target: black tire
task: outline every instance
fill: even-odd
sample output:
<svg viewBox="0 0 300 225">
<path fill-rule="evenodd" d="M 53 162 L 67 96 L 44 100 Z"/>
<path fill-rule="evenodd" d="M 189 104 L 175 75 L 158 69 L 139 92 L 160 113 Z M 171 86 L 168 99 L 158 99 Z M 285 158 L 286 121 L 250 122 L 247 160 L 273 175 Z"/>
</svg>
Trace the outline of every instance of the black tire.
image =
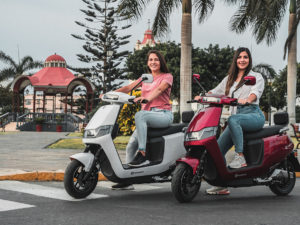
<svg viewBox="0 0 300 225">
<path fill-rule="evenodd" d="M 93 192 L 97 184 L 98 180 L 98 171 L 96 170 L 92 172 L 90 176 L 86 181 L 82 182 L 82 179 L 86 173 L 84 170 L 84 165 L 80 162 L 76 160 L 72 160 L 69 164 L 65 171 L 64 180 L 64 185 L 65 189 L 69 195 L 77 199 L 86 197 Z"/>
<path fill-rule="evenodd" d="M 296 176 L 294 167 L 291 161 L 289 160 L 287 160 L 287 164 L 288 170 L 292 174 L 288 180 L 283 181 L 280 183 L 275 183 L 270 185 L 269 187 L 273 193 L 279 196 L 284 196 L 289 194 L 293 189 L 295 185 L 296 180 Z M 286 170 L 283 165 L 281 165 L 277 168 Z"/>
<path fill-rule="evenodd" d="M 191 184 L 191 182 L 194 176 L 193 173 L 192 168 L 188 165 L 184 163 L 181 163 L 177 165 L 173 175 L 171 185 L 172 191 L 175 197 L 180 203 L 189 202 L 193 200 L 199 191 L 201 184 L 201 182 L 193 184 Z"/>
</svg>

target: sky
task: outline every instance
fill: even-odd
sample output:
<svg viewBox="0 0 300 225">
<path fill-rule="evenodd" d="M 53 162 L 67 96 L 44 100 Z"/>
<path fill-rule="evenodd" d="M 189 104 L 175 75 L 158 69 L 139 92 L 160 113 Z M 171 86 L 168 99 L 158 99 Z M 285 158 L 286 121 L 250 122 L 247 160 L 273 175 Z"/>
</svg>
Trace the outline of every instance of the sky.
<svg viewBox="0 0 300 225">
<path fill-rule="evenodd" d="M 84 34 L 84 29 L 77 25 L 75 21 L 84 21 L 84 16 L 80 9 L 85 9 L 86 4 L 79 0 L 0 0 L 1 4 L 0 11 L 0 49 L 12 57 L 15 61 L 28 55 L 32 56 L 34 60 L 40 60 L 44 61 L 47 57 L 55 53 L 60 55 L 65 58 L 68 65 L 76 67 L 84 65 L 77 59 L 76 54 L 84 53 L 82 46 L 83 42 L 72 37 L 71 34 Z M 228 45 L 235 48 L 242 47 L 247 47 L 251 50 L 254 64 L 266 63 L 271 65 L 277 73 L 286 66 L 287 60 L 283 60 L 283 47 L 287 36 L 288 14 L 286 14 L 282 22 L 279 30 L 277 39 L 271 46 L 267 46 L 265 43 L 257 45 L 250 30 L 242 34 L 237 34 L 229 30 L 229 20 L 236 10 L 236 7 L 230 7 L 221 0 L 216 0 L 214 11 L 202 24 L 198 24 L 197 17 L 193 14 L 192 40 L 194 47 L 206 48 L 211 44 L 219 44 L 220 48 Z M 143 40 L 144 33 L 148 26 L 148 20 L 153 21 L 158 0 L 154 0 L 147 8 L 144 12 L 142 18 L 132 23 L 132 27 L 125 32 L 132 34 L 130 42 L 125 47 L 132 52 L 137 40 Z M 180 42 L 181 9 L 179 9 L 171 15 L 170 24 L 170 32 L 167 37 L 160 39 L 161 42 L 170 41 Z M 4 66 L 0 63 L 0 69 Z"/>
</svg>

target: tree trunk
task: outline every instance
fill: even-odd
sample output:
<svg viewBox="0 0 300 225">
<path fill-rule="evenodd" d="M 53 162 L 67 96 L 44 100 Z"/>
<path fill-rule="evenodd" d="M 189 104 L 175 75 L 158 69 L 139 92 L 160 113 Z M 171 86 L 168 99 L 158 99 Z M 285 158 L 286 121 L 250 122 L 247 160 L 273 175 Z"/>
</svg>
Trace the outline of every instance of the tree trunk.
<svg viewBox="0 0 300 225">
<path fill-rule="evenodd" d="M 297 56 L 297 33 L 295 33 L 294 37 L 293 37 L 289 46 L 288 47 L 288 56 L 287 77 L 287 106 L 289 117 L 290 123 L 295 123 L 296 119 L 295 118 L 295 112 L 296 94 L 297 74 L 297 60 L 296 62 Z M 296 22 L 296 15 L 295 13 L 291 13 L 289 17 L 289 33 L 290 33 L 294 23 Z"/>
<path fill-rule="evenodd" d="M 183 15 L 182 13 L 181 36 L 181 52 L 180 75 L 180 116 L 184 110 L 185 111 L 191 110 L 191 105 L 186 103 L 189 100 L 191 100 L 192 96 L 191 94 L 192 82 L 191 83 L 192 77 L 192 39 L 191 41 L 192 33 L 192 29 L 191 6 L 191 0 L 187 1 L 182 2 Z"/>
</svg>

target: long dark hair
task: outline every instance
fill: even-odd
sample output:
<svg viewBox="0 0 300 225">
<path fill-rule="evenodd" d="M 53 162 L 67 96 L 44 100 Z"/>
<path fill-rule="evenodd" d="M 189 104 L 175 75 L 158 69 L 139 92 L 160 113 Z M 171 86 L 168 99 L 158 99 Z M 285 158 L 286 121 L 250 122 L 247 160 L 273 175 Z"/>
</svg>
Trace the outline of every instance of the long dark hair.
<svg viewBox="0 0 300 225">
<path fill-rule="evenodd" d="M 230 90 L 230 89 L 237 78 L 239 69 L 238 70 L 237 63 L 237 59 L 240 54 L 240 53 L 245 51 L 248 55 L 249 59 L 249 64 L 246 69 L 244 74 L 241 80 L 237 86 L 237 88 L 241 86 L 243 81 L 243 77 L 244 77 L 249 73 L 252 68 L 252 57 L 249 49 L 244 47 L 241 47 L 237 49 L 233 57 L 233 59 L 230 67 L 228 73 L 228 80 L 226 86 L 225 95 L 228 95 Z"/>
<path fill-rule="evenodd" d="M 169 70 L 166 63 L 164 56 L 157 50 L 150 50 L 147 55 L 147 62 L 148 62 L 150 54 L 154 54 L 159 58 L 160 64 L 160 71 L 164 73 L 169 73 Z M 148 71 L 149 72 L 151 72 L 151 70 L 147 65 Z"/>
</svg>

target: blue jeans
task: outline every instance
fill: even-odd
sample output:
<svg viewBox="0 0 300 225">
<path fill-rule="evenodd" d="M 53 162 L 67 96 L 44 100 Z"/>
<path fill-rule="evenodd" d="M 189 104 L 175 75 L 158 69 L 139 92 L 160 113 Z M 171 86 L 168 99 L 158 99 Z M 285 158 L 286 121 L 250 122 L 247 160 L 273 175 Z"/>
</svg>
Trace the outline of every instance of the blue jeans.
<svg viewBox="0 0 300 225">
<path fill-rule="evenodd" d="M 145 151 L 146 149 L 147 135 L 147 131 L 148 127 L 155 128 L 165 128 L 169 126 L 173 121 L 173 115 L 171 111 L 167 110 L 163 110 L 155 108 L 152 108 L 151 111 L 146 111 L 142 110 L 136 113 L 135 116 L 135 120 L 136 128 L 129 141 L 126 148 L 126 162 L 128 163 L 132 161 L 137 150 L 140 150 Z"/>
<path fill-rule="evenodd" d="M 218 140 L 218 144 L 223 155 L 224 156 L 229 149 L 235 144 L 235 150 L 238 154 L 243 152 L 243 131 L 248 132 L 254 132 L 259 130 L 264 127 L 265 118 L 263 114 L 258 105 L 250 105 L 248 106 L 237 106 L 237 113 L 229 117 L 226 129 L 224 131 L 221 135 Z"/>
</svg>

